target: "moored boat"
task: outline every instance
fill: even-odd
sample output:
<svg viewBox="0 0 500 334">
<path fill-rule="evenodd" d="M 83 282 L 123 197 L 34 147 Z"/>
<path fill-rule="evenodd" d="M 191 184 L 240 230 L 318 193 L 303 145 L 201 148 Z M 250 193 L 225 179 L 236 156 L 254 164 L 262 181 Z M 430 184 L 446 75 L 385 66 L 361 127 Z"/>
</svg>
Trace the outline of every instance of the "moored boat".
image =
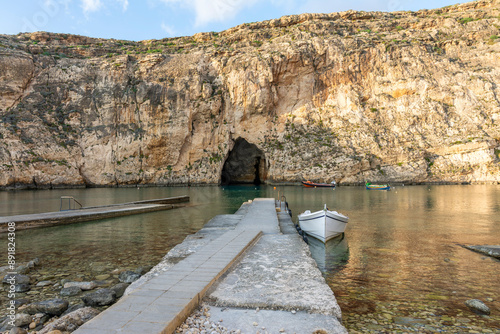
<svg viewBox="0 0 500 334">
<path fill-rule="evenodd" d="M 329 211 L 325 203 L 325 208 L 322 210 L 314 212 L 307 210 L 298 216 L 300 229 L 307 234 L 323 242 L 325 242 L 343 233 L 344 233 L 349 217 L 335 211 Z"/>
<path fill-rule="evenodd" d="M 369 190 L 390 190 L 390 185 L 386 184 L 372 184 L 368 182 L 366 182 L 365 185 L 366 189 Z"/>
<path fill-rule="evenodd" d="M 302 181 L 302 184 L 306 187 L 314 187 L 314 188 L 318 187 L 322 187 L 335 188 L 336 186 L 335 180 L 330 183 L 318 183 L 310 181 Z"/>
</svg>

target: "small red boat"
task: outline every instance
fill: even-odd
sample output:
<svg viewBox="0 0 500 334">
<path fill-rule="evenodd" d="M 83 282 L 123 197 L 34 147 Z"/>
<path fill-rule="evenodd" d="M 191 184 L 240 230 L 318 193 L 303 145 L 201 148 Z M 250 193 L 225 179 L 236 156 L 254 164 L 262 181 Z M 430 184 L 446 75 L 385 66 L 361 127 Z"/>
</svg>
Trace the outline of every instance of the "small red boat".
<svg viewBox="0 0 500 334">
<path fill-rule="evenodd" d="M 302 181 L 302 184 L 306 187 L 311 187 L 315 188 L 318 187 L 322 187 L 335 188 L 336 186 L 335 180 L 330 183 L 317 183 L 310 181 Z"/>
</svg>

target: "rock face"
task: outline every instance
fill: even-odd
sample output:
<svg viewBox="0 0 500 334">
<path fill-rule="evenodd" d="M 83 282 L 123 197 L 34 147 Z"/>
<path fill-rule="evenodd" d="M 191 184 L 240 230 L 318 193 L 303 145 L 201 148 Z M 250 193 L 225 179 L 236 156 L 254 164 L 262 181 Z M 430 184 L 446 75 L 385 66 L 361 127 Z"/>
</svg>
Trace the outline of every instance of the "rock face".
<svg viewBox="0 0 500 334">
<path fill-rule="evenodd" d="M 139 184 L 218 184 L 228 157 L 244 155 L 242 143 L 255 146 L 251 157 L 228 160 L 232 170 L 242 171 L 237 180 L 272 182 L 310 180 L 335 181 L 346 184 L 372 181 L 427 182 L 500 182 L 500 108 L 498 83 L 500 79 L 499 0 L 483 0 L 438 9 L 413 12 L 346 12 L 327 14 L 305 14 L 238 26 L 219 33 L 203 33 L 181 38 L 135 42 L 99 39 L 43 32 L 13 36 L 0 35 L 0 187 L 109 186 Z"/>
</svg>

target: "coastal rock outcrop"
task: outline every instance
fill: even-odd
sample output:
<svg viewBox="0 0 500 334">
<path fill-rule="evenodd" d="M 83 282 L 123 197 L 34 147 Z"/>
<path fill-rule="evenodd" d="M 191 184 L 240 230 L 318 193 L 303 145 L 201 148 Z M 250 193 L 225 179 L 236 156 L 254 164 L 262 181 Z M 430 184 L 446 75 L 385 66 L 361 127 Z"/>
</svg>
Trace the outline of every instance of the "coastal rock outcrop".
<svg viewBox="0 0 500 334">
<path fill-rule="evenodd" d="M 482 0 L 438 9 L 413 12 L 349 12 L 293 15 L 267 21 L 240 25 L 219 33 L 200 33 L 195 36 L 137 42 L 100 39 L 42 32 L 12 36 L 0 35 L 0 187 L 33 188 L 88 186 L 199 184 L 219 184 L 225 171 L 241 182 L 295 182 L 305 179 L 352 184 L 370 181 L 415 182 L 500 182 L 500 57 L 500 4 L 498 0 Z M 252 147 L 250 156 L 243 150 Z"/>
</svg>

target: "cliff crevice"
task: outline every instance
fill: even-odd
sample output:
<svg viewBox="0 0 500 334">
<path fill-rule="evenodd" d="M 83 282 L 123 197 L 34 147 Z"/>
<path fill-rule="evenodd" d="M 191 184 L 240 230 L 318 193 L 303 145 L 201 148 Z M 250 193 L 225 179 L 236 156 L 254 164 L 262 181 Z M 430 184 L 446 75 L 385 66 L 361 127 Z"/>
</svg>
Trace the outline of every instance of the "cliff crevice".
<svg viewBox="0 0 500 334">
<path fill-rule="evenodd" d="M 251 157 L 233 159 L 249 166 L 231 166 L 247 182 L 253 176 L 268 182 L 295 182 L 305 179 L 348 184 L 365 182 L 500 182 L 500 108 L 498 83 L 500 79 L 500 13 L 498 0 L 483 0 L 436 9 L 413 12 L 351 12 L 293 15 L 267 21 L 243 24 L 219 33 L 200 33 L 193 36 L 136 42 L 40 32 L 13 36 L 0 35 L 0 187 L 108 186 L 146 184 L 216 184 L 220 182 L 224 165 L 239 142 L 243 140 L 251 147 Z"/>
</svg>

